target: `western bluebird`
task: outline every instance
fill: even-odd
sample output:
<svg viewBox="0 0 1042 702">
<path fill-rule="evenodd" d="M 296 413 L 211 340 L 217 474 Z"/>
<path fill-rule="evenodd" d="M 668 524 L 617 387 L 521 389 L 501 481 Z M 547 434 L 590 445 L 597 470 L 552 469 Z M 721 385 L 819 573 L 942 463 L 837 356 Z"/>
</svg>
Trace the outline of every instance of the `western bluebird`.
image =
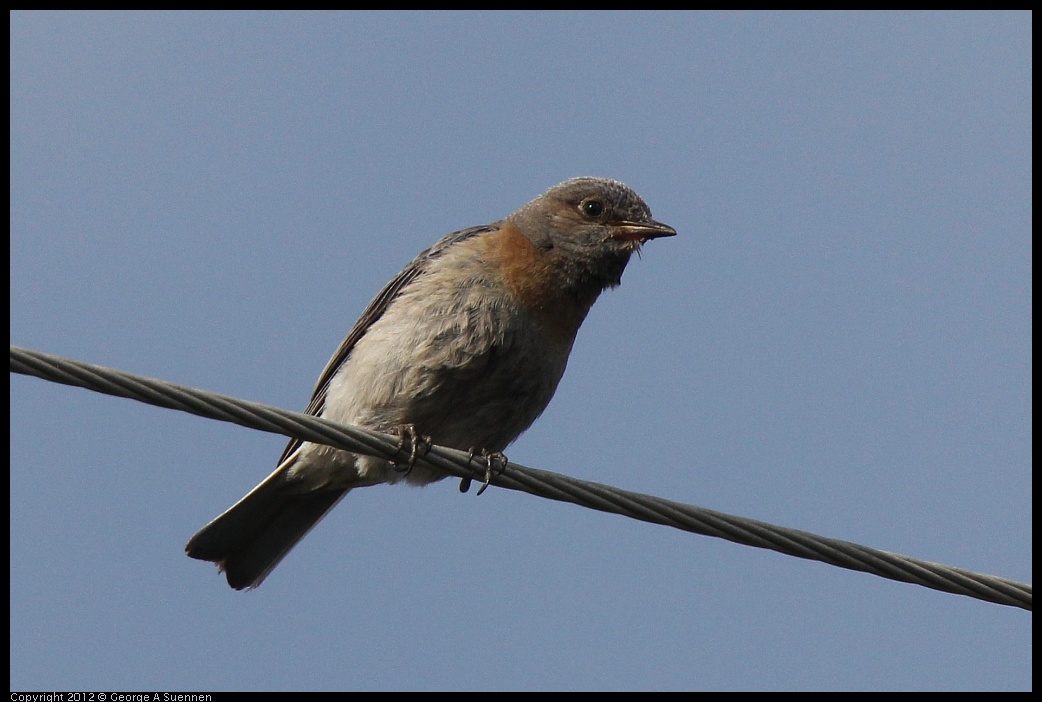
<svg viewBox="0 0 1042 702">
<path fill-rule="evenodd" d="M 550 401 L 563 374 L 578 329 L 601 291 L 618 285 L 627 262 L 646 240 L 676 235 L 675 229 L 652 219 L 648 206 L 632 189 L 615 180 L 583 177 L 560 183 L 501 221 L 451 233 L 415 258 L 371 302 L 323 370 L 306 412 L 337 422 L 406 435 L 415 428 L 430 436 L 434 443 L 464 450 L 502 451 L 535 421 Z M 448 476 L 424 465 L 404 471 L 388 461 L 294 439 L 289 442 L 274 472 L 246 496 L 196 534 L 185 547 L 189 557 L 216 562 L 234 589 L 257 587 L 301 538 L 352 488 L 403 481 L 421 486 Z"/>
</svg>

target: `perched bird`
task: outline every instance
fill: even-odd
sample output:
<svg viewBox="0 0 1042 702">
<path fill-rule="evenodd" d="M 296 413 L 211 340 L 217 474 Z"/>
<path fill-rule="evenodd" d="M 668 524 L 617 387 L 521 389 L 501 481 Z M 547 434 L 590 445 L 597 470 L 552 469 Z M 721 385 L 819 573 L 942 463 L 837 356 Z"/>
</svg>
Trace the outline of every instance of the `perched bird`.
<svg viewBox="0 0 1042 702">
<path fill-rule="evenodd" d="M 306 413 L 339 422 L 407 436 L 418 431 L 435 443 L 464 450 L 500 453 L 535 421 L 549 403 L 564 372 L 577 331 L 601 291 L 618 285 L 630 257 L 646 240 L 676 235 L 675 229 L 652 219 L 648 206 L 631 188 L 614 180 L 580 176 L 554 187 L 500 221 L 451 233 L 415 258 L 371 302 L 323 370 Z M 405 471 L 389 461 L 291 439 L 272 474 L 237 503 L 197 533 L 185 547 L 189 557 L 216 562 L 234 589 L 257 587 L 291 549 L 350 489 L 384 483 L 429 484 L 448 475 L 420 464 Z"/>
</svg>

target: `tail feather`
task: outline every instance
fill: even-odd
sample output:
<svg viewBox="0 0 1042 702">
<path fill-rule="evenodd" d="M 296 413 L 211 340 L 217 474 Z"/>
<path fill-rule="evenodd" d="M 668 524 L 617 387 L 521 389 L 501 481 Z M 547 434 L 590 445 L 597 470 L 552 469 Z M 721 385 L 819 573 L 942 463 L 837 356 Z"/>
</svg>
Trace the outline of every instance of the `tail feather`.
<svg viewBox="0 0 1042 702">
<path fill-rule="evenodd" d="M 258 586 L 288 553 L 350 489 L 344 488 L 299 493 L 287 489 L 284 470 L 280 468 L 238 502 L 193 536 L 186 546 L 188 557 L 216 562 L 232 588 L 239 590 Z"/>
</svg>

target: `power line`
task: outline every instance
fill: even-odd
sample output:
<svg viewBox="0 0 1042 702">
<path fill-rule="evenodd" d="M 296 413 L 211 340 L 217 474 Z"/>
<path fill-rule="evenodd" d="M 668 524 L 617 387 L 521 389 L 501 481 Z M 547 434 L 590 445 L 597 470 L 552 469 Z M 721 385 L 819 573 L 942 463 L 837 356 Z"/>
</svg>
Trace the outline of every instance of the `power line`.
<svg viewBox="0 0 1042 702">
<path fill-rule="evenodd" d="M 1004 605 L 1032 610 L 1032 585 L 787 528 L 511 463 L 490 475 L 492 485 L 693 532 L 883 577 Z M 321 418 L 26 349 L 11 345 L 10 371 L 214 419 L 391 460 L 402 460 L 399 438 L 355 426 L 337 424 Z M 466 452 L 433 445 L 430 451 L 416 460 L 464 480 L 485 480 L 486 466 Z"/>
</svg>

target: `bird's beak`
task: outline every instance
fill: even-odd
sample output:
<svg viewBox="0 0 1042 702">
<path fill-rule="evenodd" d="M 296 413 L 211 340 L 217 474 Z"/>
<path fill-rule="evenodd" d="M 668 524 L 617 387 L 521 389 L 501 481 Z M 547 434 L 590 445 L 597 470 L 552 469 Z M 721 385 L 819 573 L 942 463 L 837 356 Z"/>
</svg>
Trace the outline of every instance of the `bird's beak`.
<svg viewBox="0 0 1042 702">
<path fill-rule="evenodd" d="M 625 241 L 642 243 L 647 240 L 657 238 L 675 236 L 676 230 L 665 224 L 652 220 L 643 221 L 622 221 L 616 222 L 611 225 L 613 231 L 612 238 Z"/>
</svg>

